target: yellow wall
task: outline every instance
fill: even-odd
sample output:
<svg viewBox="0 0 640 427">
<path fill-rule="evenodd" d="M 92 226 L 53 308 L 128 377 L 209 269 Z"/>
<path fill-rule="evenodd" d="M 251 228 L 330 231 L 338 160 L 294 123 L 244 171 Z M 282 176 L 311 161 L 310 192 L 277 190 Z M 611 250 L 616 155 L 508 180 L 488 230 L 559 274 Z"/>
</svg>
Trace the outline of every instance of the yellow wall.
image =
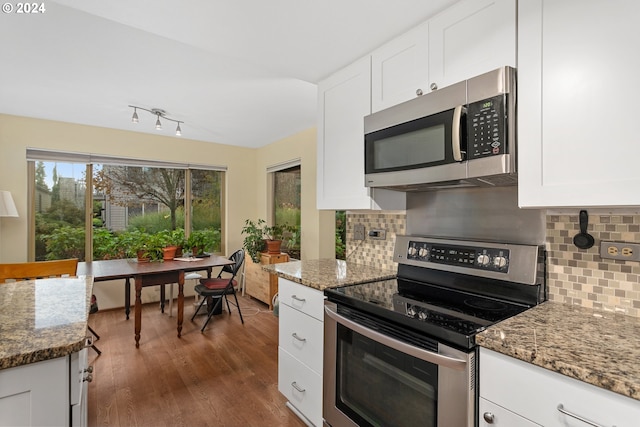
<svg viewBox="0 0 640 427">
<path fill-rule="evenodd" d="M 270 208 L 268 196 L 269 184 L 266 171 L 269 167 L 294 160 L 300 159 L 301 169 L 301 243 L 303 259 L 313 259 L 335 257 L 335 220 L 334 211 L 317 211 L 316 206 L 316 175 L 317 167 L 316 130 L 312 128 L 281 140 L 259 149 L 256 161 L 256 170 L 257 206 L 258 218 L 268 219 L 268 212 Z"/>
</svg>

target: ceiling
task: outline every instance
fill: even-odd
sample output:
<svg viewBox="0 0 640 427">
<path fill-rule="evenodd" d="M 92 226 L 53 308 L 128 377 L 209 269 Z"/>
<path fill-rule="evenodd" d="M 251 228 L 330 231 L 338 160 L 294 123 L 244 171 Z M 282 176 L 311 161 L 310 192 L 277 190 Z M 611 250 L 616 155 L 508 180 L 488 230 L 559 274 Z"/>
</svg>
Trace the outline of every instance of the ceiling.
<svg viewBox="0 0 640 427">
<path fill-rule="evenodd" d="M 448 0 L 184 0 L 179 2 L 170 0 L 58 0 L 45 2 L 46 12 L 38 14 L 4 13 L 0 15 L 0 113 L 172 136 L 175 131 L 175 123 L 164 121 L 162 131 L 155 130 L 155 115 L 139 110 L 139 124 L 131 123 L 132 105 L 166 110 L 168 117 L 185 122 L 181 125 L 183 138 L 247 147 L 260 147 L 316 125 L 316 83 L 457 1 Z"/>
</svg>

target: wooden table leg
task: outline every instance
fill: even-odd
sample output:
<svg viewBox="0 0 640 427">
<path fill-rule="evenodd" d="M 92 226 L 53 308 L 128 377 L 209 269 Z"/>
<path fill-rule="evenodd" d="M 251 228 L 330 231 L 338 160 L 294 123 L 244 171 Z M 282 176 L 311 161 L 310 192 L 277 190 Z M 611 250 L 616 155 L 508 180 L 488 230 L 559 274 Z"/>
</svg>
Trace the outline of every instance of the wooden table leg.
<svg viewBox="0 0 640 427">
<path fill-rule="evenodd" d="M 178 279 L 178 297 L 177 320 L 177 325 L 178 337 L 181 337 L 181 333 L 183 320 L 184 308 L 184 271 L 180 271 Z"/>
<path fill-rule="evenodd" d="M 130 279 L 128 276 L 125 280 L 125 309 L 126 319 L 129 320 L 130 308 L 130 287 L 131 289 L 130 283 Z"/>
<path fill-rule="evenodd" d="M 135 290 L 136 294 L 134 311 L 135 309 L 135 337 L 136 347 L 139 347 L 140 334 L 141 328 L 141 300 L 142 280 L 142 276 L 135 276 Z"/>
</svg>

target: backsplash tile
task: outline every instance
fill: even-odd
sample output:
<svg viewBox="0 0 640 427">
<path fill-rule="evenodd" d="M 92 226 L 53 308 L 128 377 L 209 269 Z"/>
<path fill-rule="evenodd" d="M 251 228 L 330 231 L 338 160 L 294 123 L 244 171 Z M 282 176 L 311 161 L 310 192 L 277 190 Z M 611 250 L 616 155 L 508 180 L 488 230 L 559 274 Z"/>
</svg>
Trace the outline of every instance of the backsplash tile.
<svg viewBox="0 0 640 427">
<path fill-rule="evenodd" d="M 587 232 L 595 238 L 594 246 L 586 250 L 577 248 L 573 243 L 573 237 L 580 232 L 578 215 L 547 215 L 547 235 L 549 299 L 563 303 L 621 313 L 640 318 L 640 263 L 635 261 L 627 261 L 604 259 L 599 256 L 600 241 L 640 242 L 640 215 L 590 215 Z"/>
<path fill-rule="evenodd" d="M 347 213 L 347 230 L 346 257 L 348 261 L 370 266 L 377 268 L 396 269 L 398 265 L 393 262 L 393 253 L 397 234 L 401 235 L 406 233 L 406 214 L 370 213 Z M 362 223 L 365 227 L 365 233 L 366 237 L 364 241 L 353 241 L 354 224 Z M 386 231 L 386 240 L 373 240 L 366 234 L 372 229 L 382 229 Z"/>
<path fill-rule="evenodd" d="M 620 261 L 600 258 L 599 253 L 600 240 L 631 242 L 640 242 L 640 215 L 591 215 L 587 232 L 595 238 L 595 245 L 587 250 L 578 249 L 573 243 L 573 238 L 579 231 L 578 214 L 574 215 L 546 215 L 546 248 L 548 252 L 548 277 L 549 299 L 554 301 L 591 308 L 623 313 L 635 317 L 640 317 L 640 263 L 633 261 Z M 368 213 L 347 213 L 347 238 L 346 251 L 348 260 L 373 267 L 394 269 L 398 266 L 392 261 L 396 234 L 406 234 L 406 214 Z M 356 223 L 363 223 L 367 233 L 372 227 L 387 230 L 387 240 L 372 240 L 368 237 L 363 241 L 353 241 L 353 228 Z"/>
</svg>

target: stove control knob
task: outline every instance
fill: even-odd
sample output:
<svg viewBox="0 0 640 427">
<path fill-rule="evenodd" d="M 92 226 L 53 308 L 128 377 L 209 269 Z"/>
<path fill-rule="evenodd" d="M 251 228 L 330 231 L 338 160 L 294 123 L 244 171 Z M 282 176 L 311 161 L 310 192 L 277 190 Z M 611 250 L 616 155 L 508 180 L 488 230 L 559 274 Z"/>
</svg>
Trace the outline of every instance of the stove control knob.
<svg viewBox="0 0 640 427">
<path fill-rule="evenodd" d="M 478 264 L 482 266 L 486 266 L 489 264 L 490 260 L 489 256 L 485 254 L 480 254 L 477 258 L 477 260 Z"/>
<path fill-rule="evenodd" d="M 498 257 L 495 257 L 493 262 L 495 267 L 500 268 L 501 268 L 505 267 L 507 263 L 507 259 L 506 258 L 501 256 L 496 256 Z"/>
<path fill-rule="evenodd" d="M 418 319 L 422 321 L 425 321 L 428 317 L 428 316 L 427 312 L 423 311 L 420 311 L 418 314 Z"/>
<path fill-rule="evenodd" d="M 415 307 L 410 305 L 407 308 L 406 312 L 408 316 L 413 317 L 415 317 L 416 313 Z"/>
<path fill-rule="evenodd" d="M 409 256 L 413 256 L 417 253 L 417 249 L 413 246 L 409 248 L 408 251 Z"/>
<path fill-rule="evenodd" d="M 426 258 L 428 254 L 428 252 L 427 248 L 423 247 L 421 248 L 420 248 L 418 253 L 419 257 L 424 258 Z"/>
</svg>

